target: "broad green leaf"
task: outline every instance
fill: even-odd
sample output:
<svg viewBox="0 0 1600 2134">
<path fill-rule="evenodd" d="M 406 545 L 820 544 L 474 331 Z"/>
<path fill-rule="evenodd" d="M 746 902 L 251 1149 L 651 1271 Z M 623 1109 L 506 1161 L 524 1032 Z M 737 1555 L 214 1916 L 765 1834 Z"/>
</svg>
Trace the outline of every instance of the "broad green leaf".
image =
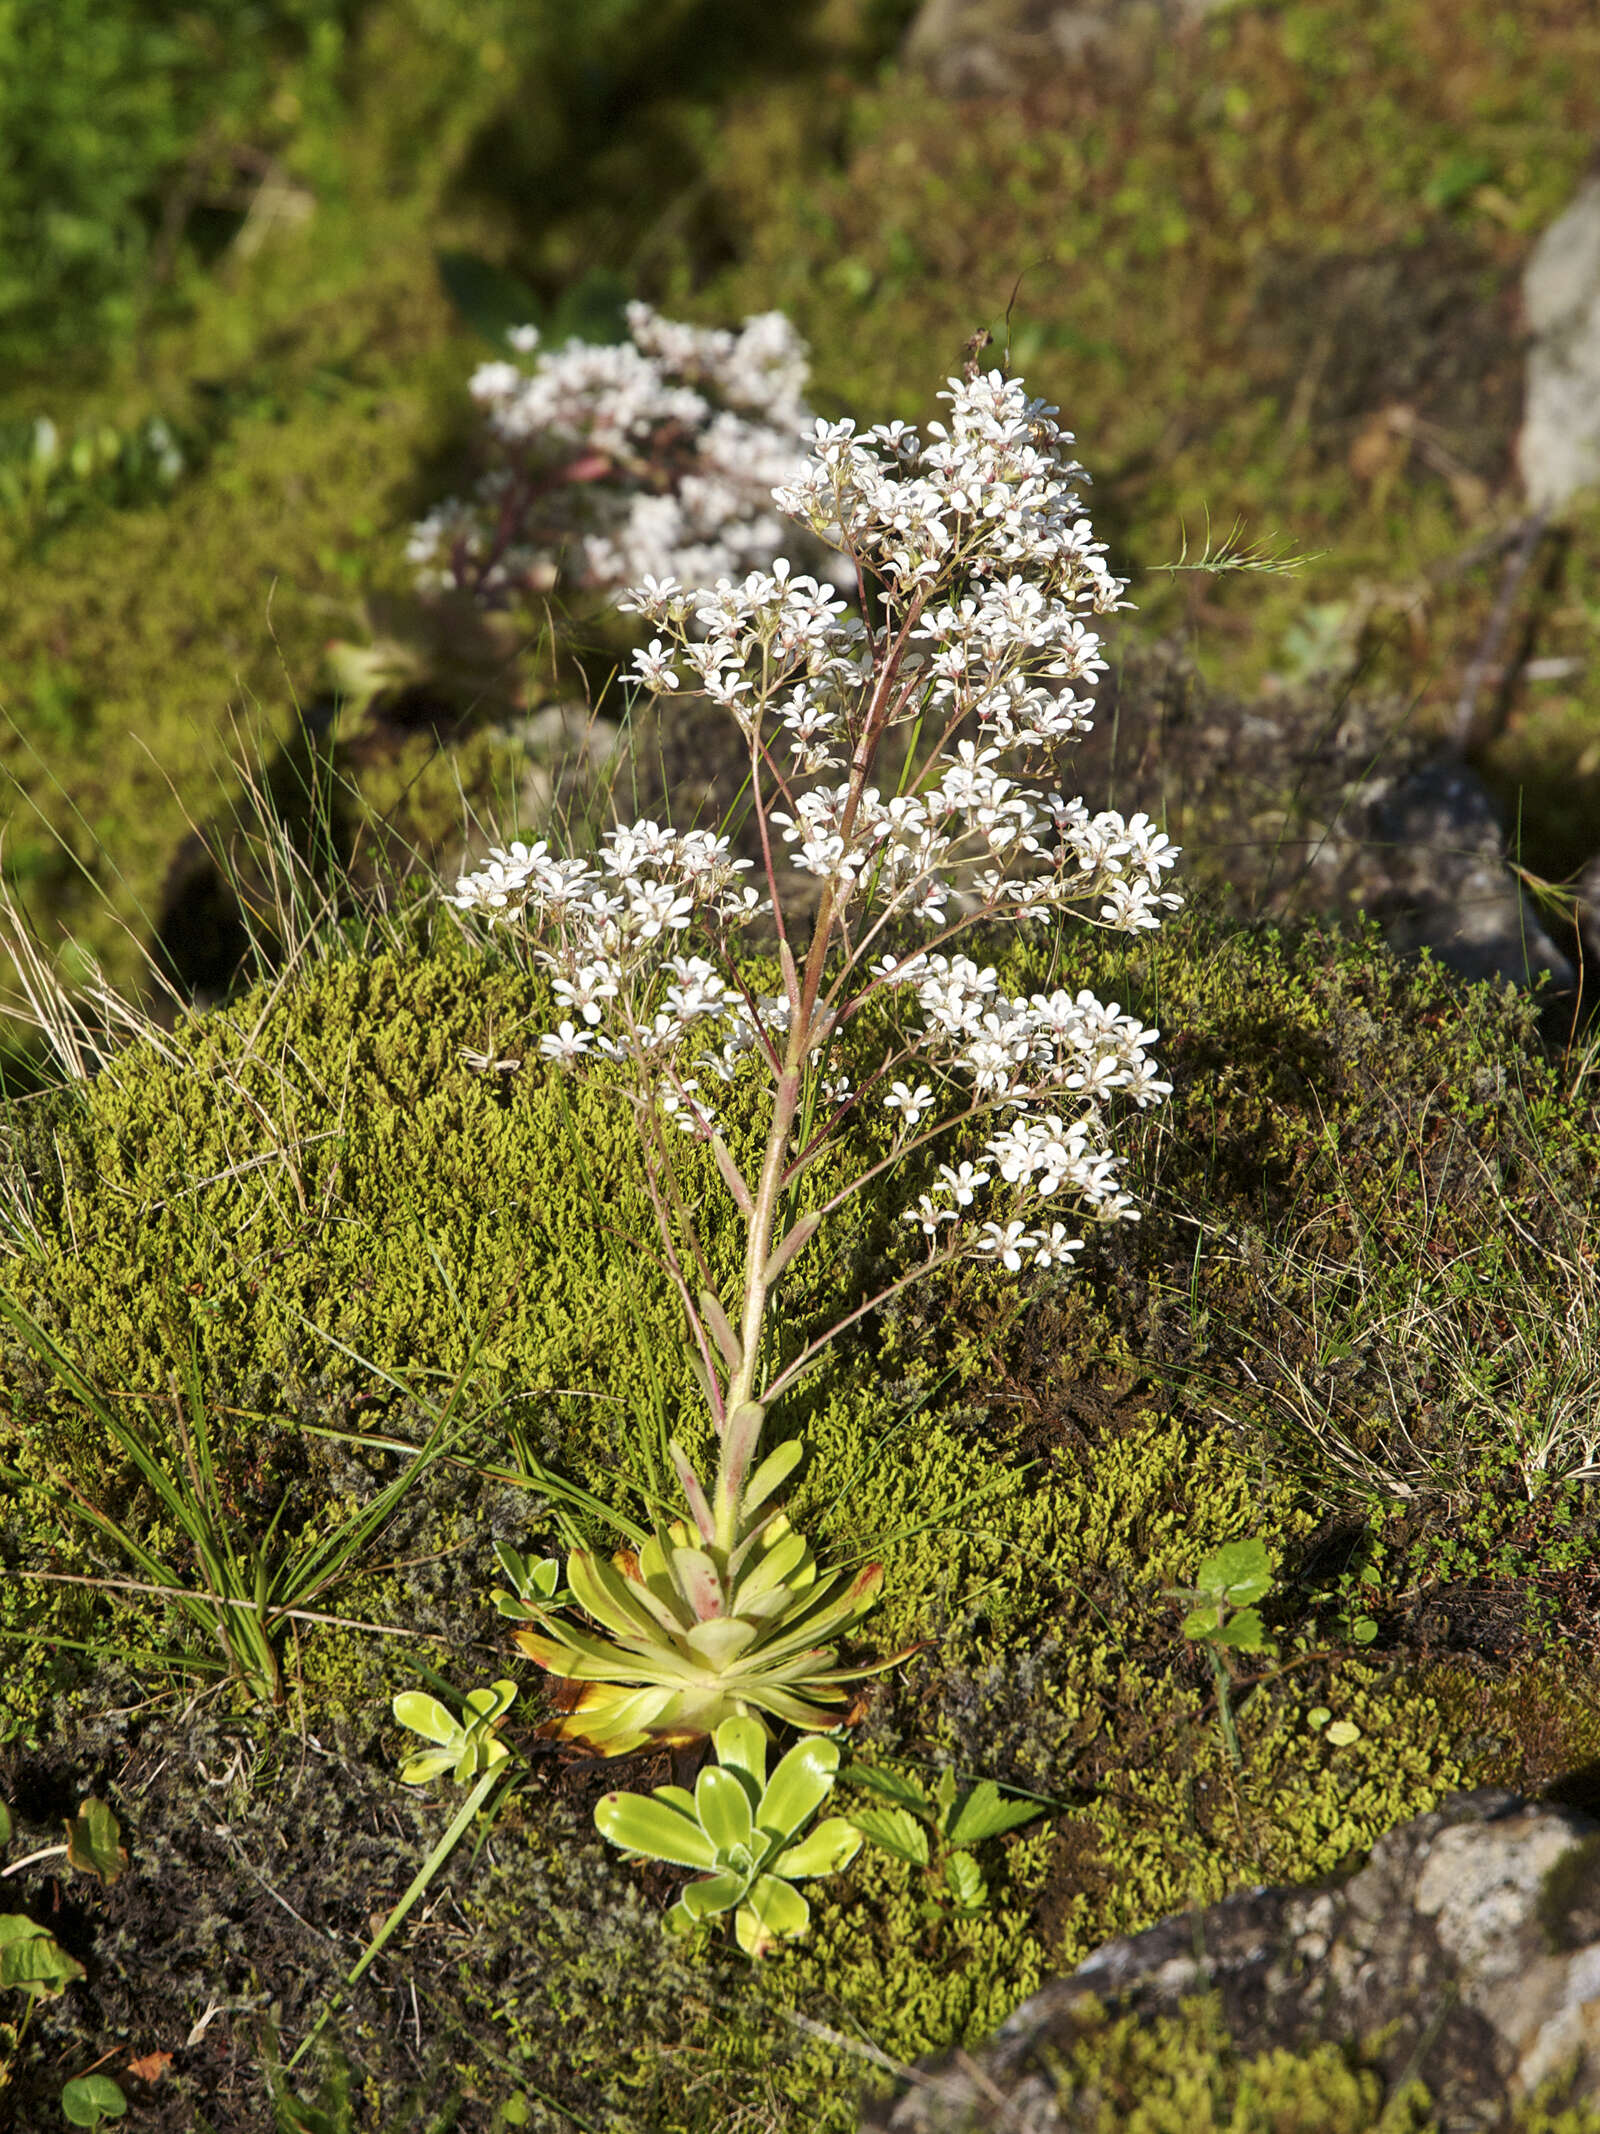
<svg viewBox="0 0 1600 2134">
<path fill-rule="evenodd" d="M 733 1872 L 723 1872 L 703 1880 L 690 1882 L 681 1893 L 680 1902 L 691 1920 L 696 1923 L 730 1910 L 745 1897 L 749 1876 Z"/>
<path fill-rule="evenodd" d="M 595 1823 L 602 1836 L 623 1849 L 679 1865 L 709 1870 L 716 1866 L 715 1846 L 702 1828 L 668 1804 L 632 1793 L 615 1792 L 604 1796 L 595 1809 Z"/>
<path fill-rule="evenodd" d="M 698 1621 L 715 1619 L 723 1612 L 721 1586 L 715 1563 L 703 1550 L 680 1545 L 672 1551 L 672 1566 L 675 1580 Z M 578 1586 L 573 1578 L 575 1593 Z"/>
<path fill-rule="evenodd" d="M 0 1802 L 0 1847 L 9 1844 L 12 1833 L 12 1822 L 9 1809 L 4 1802 Z"/>
<path fill-rule="evenodd" d="M 838 1746 L 831 1741 L 812 1739 L 797 1743 L 784 1755 L 762 1795 L 756 1818 L 761 1830 L 781 1839 L 790 1838 L 802 1828 L 832 1787 L 839 1759 Z"/>
<path fill-rule="evenodd" d="M 655 1797 L 692 1819 L 697 1818 L 697 1809 L 694 1795 L 684 1787 L 668 1784 L 652 1789 Z"/>
<path fill-rule="evenodd" d="M 810 1912 L 805 1898 L 789 1884 L 768 1874 L 758 1879 L 736 1914 L 735 1929 L 739 1945 L 752 1957 L 765 1957 L 782 1939 L 794 1939 L 804 1934 L 809 1924 Z"/>
<path fill-rule="evenodd" d="M 438 1748 L 417 1753 L 401 1765 L 400 1774 L 401 1783 L 412 1785 L 428 1783 L 445 1772 L 454 1770 L 458 1761 L 458 1753 L 452 1748 Z"/>
<path fill-rule="evenodd" d="M 1038 1818 L 1044 1812 L 1039 1803 L 1021 1800 L 1003 1800 L 992 1780 L 982 1780 L 961 1805 L 949 1830 L 950 1843 L 957 1846 L 969 1846 L 1012 1830 Z"/>
<path fill-rule="evenodd" d="M 715 1672 L 721 1673 L 741 1657 L 760 1635 L 756 1624 L 731 1617 L 722 1617 L 696 1624 L 684 1634 L 689 1648 Z"/>
<path fill-rule="evenodd" d="M 750 1478 L 742 1502 L 743 1513 L 748 1516 L 780 1488 L 804 1457 L 805 1446 L 803 1439 L 791 1438 L 778 1445 L 759 1464 Z"/>
<path fill-rule="evenodd" d="M 933 1803 L 916 1778 L 881 1767 L 853 1761 L 844 1775 L 849 1783 L 863 1786 L 900 1805 L 926 1813 L 931 1811 Z"/>
<path fill-rule="evenodd" d="M 520 1597 L 527 1597 L 529 1583 L 528 1565 L 521 1554 L 505 1542 L 498 1541 L 493 1544 L 493 1553 L 513 1592 Z"/>
<path fill-rule="evenodd" d="M 1242 1607 L 1262 1598 L 1270 1588 L 1272 1581 L 1271 1565 L 1265 1545 L 1259 1538 L 1224 1545 L 1202 1563 L 1196 1578 L 1196 1591 L 1219 1594 L 1232 1606 Z"/>
<path fill-rule="evenodd" d="M 760 1595 L 785 1582 L 800 1565 L 808 1553 L 808 1545 L 804 1538 L 791 1530 L 785 1534 L 763 1554 L 756 1566 L 738 1583 L 735 1606 L 742 1607 Z"/>
<path fill-rule="evenodd" d="M 128 1854 L 121 1842 L 120 1824 L 107 1804 L 92 1796 L 80 1802 L 77 1815 L 66 1822 L 67 1854 L 70 1865 L 79 1871 L 95 1875 L 109 1888 L 128 1867 Z"/>
<path fill-rule="evenodd" d="M 1269 1652 L 1276 1649 L 1267 1637 L 1258 1611 L 1253 1608 L 1243 1608 L 1233 1615 L 1222 1629 L 1215 1634 L 1211 1642 L 1219 1646 L 1247 1652 Z"/>
<path fill-rule="evenodd" d="M 569 1560 L 568 1578 L 575 1600 L 594 1620 L 614 1635 L 626 1639 L 653 1638 L 658 1619 L 641 1597 L 642 1589 L 633 1587 L 610 1563 L 582 1552 L 575 1552 Z"/>
<path fill-rule="evenodd" d="M 110 2078 L 98 2072 L 67 2082 L 60 2097 L 63 2115 L 71 2125 L 93 2129 L 105 2120 L 123 2117 L 127 2110 L 127 2101 L 122 2089 Z"/>
<path fill-rule="evenodd" d="M 47 1998 L 56 1996 L 71 1982 L 84 1976 L 84 1967 L 59 1946 L 47 1930 L 25 1915 L 0 1915 L 0 1989 L 18 1989 L 32 1996 Z"/>
<path fill-rule="evenodd" d="M 1181 1634 L 1186 1638 L 1196 1641 L 1209 1641 L 1215 1638 L 1221 1626 L 1223 1612 L 1220 1605 L 1208 1604 L 1196 1608 L 1187 1615 L 1181 1627 Z"/>
<path fill-rule="evenodd" d="M 929 1858 L 928 1831 L 903 1807 L 860 1810 L 853 1818 L 856 1827 L 875 1844 L 895 1857 L 914 1865 L 927 1866 Z"/>
<path fill-rule="evenodd" d="M 784 1851 L 772 1864 L 771 1872 L 778 1876 L 795 1879 L 829 1875 L 841 1871 L 858 1853 L 862 1841 L 860 1832 L 842 1817 L 829 1817 L 819 1824 L 798 1844 Z"/>
<path fill-rule="evenodd" d="M 503 1678 L 489 1686 L 473 1690 L 466 1695 L 464 1702 L 475 1718 L 491 1724 L 508 1711 L 516 1696 L 516 1684 Z"/>
<path fill-rule="evenodd" d="M 754 1783 L 757 1800 L 766 1781 L 767 1732 L 759 1720 L 749 1716 L 737 1716 L 724 1721 L 717 1729 L 714 1738 L 716 1752 L 723 1766 L 742 1773 Z"/>
<path fill-rule="evenodd" d="M 700 1772 L 695 1789 L 695 1804 L 701 1826 L 721 1856 L 732 1853 L 736 1847 L 748 1847 L 752 1841 L 753 1822 L 750 1798 L 737 1773 L 709 1765 Z"/>
<path fill-rule="evenodd" d="M 945 1867 L 945 1879 L 959 1907 L 966 1911 L 976 1911 L 983 1907 L 987 1894 L 984 1877 L 970 1854 L 963 1852 L 953 1852 L 947 1859 Z"/>
<path fill-rule="evenodd" d="M 442 1744 L 453 1744 L 459 1741 L 463 1730 L 457 1720 L 438 1700 L 422 1691 L 408 1691 L 396 1695 L 392 1704 L 393 1715 L 400 1724 L 430 1740 Z"/>
</svg>

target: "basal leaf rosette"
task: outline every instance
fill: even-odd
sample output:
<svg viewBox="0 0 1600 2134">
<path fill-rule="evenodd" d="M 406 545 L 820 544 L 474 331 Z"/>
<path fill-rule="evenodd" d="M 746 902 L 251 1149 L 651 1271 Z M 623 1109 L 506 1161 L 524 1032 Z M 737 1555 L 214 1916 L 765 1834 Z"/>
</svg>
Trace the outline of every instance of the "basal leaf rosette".
<svg viewBox="0 0 1600 2134">
<path fill-rule="evenodd" d="M 820 1732 L 837 1726 L 855 1683 L 895 1662 L 855 1668 L 838 1665 L 838 1640 L 876 1602 L 884 1573 L 879 1563 L 820 1575 L 812 1548 L 769 1500 L 802 1456 L 800 1440 L 781 1443 L 751 1475 L 732 1547 L 720 1546 L 704 1493 L 684 1461 L 679 1471 L 701 1520 L 664 1523 L 636 1552 L 573 1551 L 567 1563 L 571 1597 L 603 1635 L 529 1599 L 521 1605 L 534 1626 L 517 1632 L 514 1643 L 548 1672 L 579 1687 L 573 1706 L 546 1726 L 545 1733 L 615 1757 L 653 1742 L 679 1744 L 710 1735 L 727 1719 L 750 1716 Z M 759 1430 L 759 1414 L 745 1428 Z"/>
</svg>

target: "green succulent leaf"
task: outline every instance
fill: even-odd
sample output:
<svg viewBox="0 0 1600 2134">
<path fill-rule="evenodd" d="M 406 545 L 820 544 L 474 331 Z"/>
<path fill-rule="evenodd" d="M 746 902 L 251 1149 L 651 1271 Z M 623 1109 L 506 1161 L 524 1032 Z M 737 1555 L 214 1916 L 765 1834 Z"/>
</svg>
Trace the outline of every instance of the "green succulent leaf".
<svg viewBox="0 0 1600 2134">
<path fill-rule="evenodd" d="M 8 1845 L 11 1839 L 12 1831 L 12 1821 L 9 1809 L 4 1802 L 0 1802 L 0 1846 Z"/>
<path fill-rule="evenodd" d="M 839 1760 L 839 1748 L 832 1741 L 811 1739 L 796 1743 L 781 1760 L 761 1796 L 756 1819 L 763 1832 L 785 1840 L 795 1835 L 819 1806 L 832 1787 Z"/>
<path fill-rule="evenodd" d="M 737 1583 L 735 1606 L 742 1608 L 764 1593 L 783 1584 L 799 1567 L 809 1553 L 808 1545 L 802 1536 L 791 1531 L 782 1535 L 762 1556 L 754 1568 Z"/>
<path fill-rule="evenodd" d="M 714 1738 L 716 1752 L 723 1767 L 741 1772 L 754 1786 L 757 1801 L 765 1784 L 768 1738 L 765 1728 L 754 1717 L 741 1716 L 727 1719 L 717 1728 Z"/>
<path fill-rule="evenodd" d="M 683 1866 L 708 1870 L 717 1866 L 716 1847 L 698 1823 L 665 1802 L 631 1793 L 615 1792 L 604 1796 L 595 1809 L 595 1823 L 601 1835 L 624 1850 Z"/>
<path fill-rule="evenodd" d="M 976 1785 L 961 1805 L 949 1828 L 949 1841 L 956 1846 L 970 1846 L 1017 1828 L 1038 1818 L 1044 1811 L 1038 1803 L 1024 1800 L 1003 1800 L 995 1783 L 984 1779 Z"/>
<path fill-rule="evenodd" d="M 772 1863 L 770 1873 L 793 1880 L 830 1875 L 841 1871 L 859 1852 L 862 1840 L 859 1830 L 843 1817 L 831 1817 L 826 1819 L 797 1844 L 782 1852 Z"/>
<path fill-rule="evenodd" d="M 697 1623 L 686 1634 L 686 1643 L 694 1654 L 717 1672 L 724 1672 L 745 1654 L 760 1634 L 758 1624 L 729 1617 Z"/>
<path fill-rule="evenodd" d="M 744 1899 L 750 1885 L 750 1875 L 729 1870 L 688 1884 L 681 1894 L 680 1902 L 695 1924 L 731 1910 Z"/>
<path fill-rule="evenodd" d="M 744 1493 L 742 1508 L 746 1516 L 760 1507 L 783 1485 L 804 1457 L 804 1440 L 793 1437 L 776 1446 L 757 1466 Z"/>
<path fill-rule="evenodd" d="M 766 1957 L 781 1940 L 798 1938 L 806 1932 L 811 1914 L 806 1899 L 790 1884 L 770 1875 L 760 1876 L 736 1914 L 735 1929 L 739 1946 L 754 1958 Z"/>
<path fill-rule="evenodd" d="M 751 1846 L 754 1827 L 750 1797 L 738 1773 L 709 1765 L 699 1773 L 694 1796 L 699 1823 L 721 1856 Z"/>
<path fill-rule="evenodd" d="M 485 1726 L 491 1725 L 509 1709 L 516 1697 L 516 1685 L 510 1680 L 502 1679 L 487 1687 L 481 1687 L 466 1694 L 464 1701 L 475 1722 L 480 1722 Z"/>
<path fill-rule="evenodd" d="M 945 1879 L 959 1909 L 970 1912 L 982 1909 L 987 1899 L 985 1880 L 977 1864 L 968 1852 L 952 1852 L 945 1862 Z"/>
<path fill-rule="evenodd" d="M 396 1694 L 392 1704 L 393 1715 L 401 1725 L 431 1741 L 442 1744 L 453 1744 L 463 1732 L 459 1722 L 438 1700 L 423 1692 L 409 1691 Z"/>
<path fill-rule="evenodd" d="M 457 1751 L 449 1748 L 441 1748 L 417 1753 L 406 1760 L 400 1771 L 401 1782 L 410 1785 L 426 1784 L 447 1771 L 454 1771 L 458 1763 Z"/>
<path fill-rule="evenodd" d="M 853 1819 L 856 1828 L 881 1849 L 910 1864 L 925 1867 L 929 1860 L 929 1843 L 927 1829 L 904 1807 L 860 1810 Z"/>
</svg>

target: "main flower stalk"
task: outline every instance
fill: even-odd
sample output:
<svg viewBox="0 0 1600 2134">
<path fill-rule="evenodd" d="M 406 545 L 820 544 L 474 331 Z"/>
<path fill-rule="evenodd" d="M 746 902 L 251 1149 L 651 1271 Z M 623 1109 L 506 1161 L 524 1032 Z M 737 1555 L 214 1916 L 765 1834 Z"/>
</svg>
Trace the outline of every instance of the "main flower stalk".
<svg viewBox="0 0 1600 2134">
<path fill-rule="evenodd" d="M 961 1256 L 1062 1271 L 1083 1246 L 1056 1209 L 1096 1222 L 1136 1218 L 1105 1135 L 1112 1102 L 1154 1103 L 1168 1092 L 1148 1053 L 1158 1033 L 1084 991 L 1015 996 L 955 945 L 976 928 L 1074 915 L 1121 932 L 1148 929 L 1181 900 L 1162 884 L 1177 852 L 1145 817 L 1100 812 L 1014 775 L 1087 729 L 1090 706 L 1072 687 L 1104 670 L 1085 620 L 1123 604 L 1072 485 L 1082 475 L 1050 410 L 994 371 L 950 384 L 951 422 L 915 431 L 818 423 L 805 477 L 774 495 L 777 506 L 854 570 L 860 609 L 784 562 L 702 593 L 650 578 L 621 604 L 662 632 L 634 657 L 640 680 L 659 694 L 694 686 L 728 711 L 749 755 L 753 861 L 724 835 L 642 822 L 609 831 L 594 862 L 516 843 L 459 883 L 455 903 L 527 928 L 565 1014 L 540 1051 L 563 1070 L 609 1061 L 633 1104 L 665 1269 L 679 1296 L 720 1448 L 709 1494 L 675 1439 L 669 1448 L 687 1516 L 661 1526 L 636 1559 L 573 1554 L 571 1590 L 608 1642 L 531 1602 L 523 1649 L 586 1689 L 559 1731 L 608 1750 L 707 1731 L 732 1714 L 831 1726 L 850 1679 L 829 1643 L 873 1601 L 882 1572 L 824 1575 L 777 1505 L 802 1450 L 792 1438 L 758 1461 L 766 1413 L 838 1334 L 900 1288 Z M 905 1217 L 927 1240 L 921 1261 L 778 1365 L 765 1338 L 774 1292 L 815 1233 L 845 1202 L 903 1164 L 928 1182 Z M 707 1146 L 746 1227 L 742 1288 L 732 1308 L 716 1293 L 691 1197 L 679 1189 L 671 1146 L 680 1131 Z M 838 1150 L 869 1104 L 893 1120 L 894 1144 L 779 1229 L 823 1154 Z M 766 1108 L 764 1149 L 753 1181 L 740 1172 L 722 1138 L 707 1078 Z M 847 1027 L 872 1003 L 886 1008 L 893 1035 L 859 1089 L 844 1071 Z M 776 932 L 783 989 L 769 998 L 750 991 L 740 937 L 758 923 Z M 891 947 L 920 926 L 922 942 L 904 958 Z"/>
</svg>

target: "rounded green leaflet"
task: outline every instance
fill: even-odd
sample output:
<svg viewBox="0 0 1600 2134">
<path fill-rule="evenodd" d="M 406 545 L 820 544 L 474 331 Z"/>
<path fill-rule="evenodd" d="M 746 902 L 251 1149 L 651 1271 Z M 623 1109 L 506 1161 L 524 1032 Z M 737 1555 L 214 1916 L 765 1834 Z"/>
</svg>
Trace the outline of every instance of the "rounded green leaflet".
<svg viewBox="0 0 1600 2134">
<path fill-rule="evenodd" d="M 854 1858 L 862 1843 L 862 1833 L 842 1817 L 830 1817 L 821 1823 L 796 1845 L 781 1853 L 772 1865 L 772 1874 L 789 1878 L 802 1878 L 828 1875 L 838 1872 Z"/>
<path fill-rule="evenodd" d="M 1197 1575 L 1196 1586 L 1199 1591 L 1222 1594 L 1231 1606 L 1242 1607 L 1260 1599 L 1268 1592 L 1272 1582 L 1270 1560 L 1264 1543 L 1258 1537 L 1222 1546 L 1203 1562 Z"/>
<path fill-rule="evenodd" d="M 709 1765 L 700 1772 L 695 1789 L 695 1804 L 701 1826 L 721 1857 L 750 1847 L 753 1833 L 752 1811 L 749 1796 L 737 1773 Z"/>
<path fill-rule="evenodd" d="M 714 1736 L 716 1752 L 723 1767 L 741 1772 L 754 1786 L 753 1799 L 758 1800 L 766 1779 L 767 1733 L 760 1721 L 750 1716 L 736 1716 L 722 1722 Z"/>
<path fill-rule="evenodd" d="M 454 1717 L 438 1700 L 423 1692 L 410 1691 L 396 1694 L 392 1706 L 394 1716 L 400 1724 L 432 1741 L 442 1744 L 455 1743 L 462 1730 Z"/>
<path fill-rule="evenodd" d="M 696 1924 L 732 1909 L 745 1895 L 749 1877 L 743 1874 L 727 1871 L 687 1885 L 681 1894 L 679 1902 L 689 1919 Z"/>
<path fill-rule="evenodd" d="M 966 1911 L 976 1911 L 982 1907 L 986 1899 L 986 1886 L 980 1869 L 970 1854 L 956 1851 L 948 1857 L 945 1867 L 945 1880 L 959 1907 Z"/>
<path fill-rule="evenodd" d="M 796 1743 L 783 1757 L 764 1790 L 757 1812 L 757 1822 L 763 1831 L 783 1840 L 793 1836 L 804 1824 L 832 1788 L 840 1754 L 836 1743 L 812 1738 Z"/>
<path fill-rule="evenodd" d="M 95 2073 L 68 2082 L 62 2091 L 61 2102 L 64 2117 L 74 2126 L 88 2128 L 98 2127 L 103 2120 L 123 2117 L 127 2110 L 127 2100 L 119 2086 L 107 2076 Z"/>
<path fill-rule="evenodd" d="M 26 1915 L 0 1915 L 0 1989 L 18 1989 L 31 1997 L 52 1998 L 60 1994 L 68 1983 L 85 1976 L 84 1967 L 55 1941 L 50 1932 Z"/>
<path fill-rule="evenodd" d="M 715 1846 L 698 1823 L 664 1802 L 631 1793 L 617 1792 L 604 1796 L 595 1809 L 595 1823 L 602 1836 L 627 1851 L 694 1868 L 711 1869 L 717 1865 Z"/>
<path fill-rule="evenodd" d="M 764 1957 L 782 1940 L 802 1937 L 810 1923 L 809 1903 L 792 1885 L 769 1874 L 759 1877 L 736 1914 L 735 1929 L 739 1946 L 753 1957 Z"/>
</svg>

